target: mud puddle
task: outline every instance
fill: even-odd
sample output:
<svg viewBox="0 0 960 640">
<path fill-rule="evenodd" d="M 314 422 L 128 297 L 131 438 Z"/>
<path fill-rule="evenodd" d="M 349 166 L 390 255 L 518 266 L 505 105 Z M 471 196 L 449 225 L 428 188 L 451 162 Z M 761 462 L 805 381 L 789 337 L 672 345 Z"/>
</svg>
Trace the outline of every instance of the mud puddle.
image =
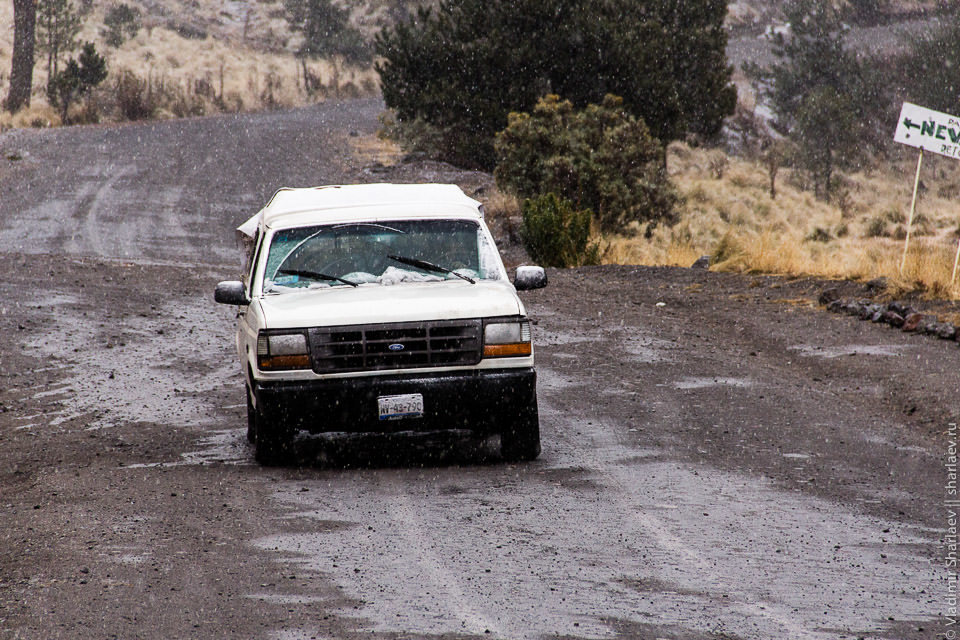
<svg viewBox="0 0 960 640">
<path fill-rule="evenodd" d="M 129 422 L 151 422 L 201 426 L 216 424 L 221 417 L 210 405 L 210 394 L 241 383 L 236 364 L 223 338 L 233 331 L 224 315 L 205 299 L 197 298 L 153 307 L 150 313 L 126 313 L 119 310 L 106 320 L 92 321 L 90 312 L 71 294 L 54 290 L 42 293 L 41 298 L 56 302 L 55 310 L 45 307 L 48 320 L 41 329 L 29 335 L 22 344 L 23 352 L 41 361 L 53 362 L 61 377 L 54 385 L 43 385 L 28 397 L 35 401 L 46 401 L 52 405 L 44 414 L 44 420 L 20 425 L 31 429 L 54 427 L 75 419 L 83 419 L 90 430 L 106 428 Z M 199 358 L 201 353 L 222 353 L 221 359 Z"/>
</svg>

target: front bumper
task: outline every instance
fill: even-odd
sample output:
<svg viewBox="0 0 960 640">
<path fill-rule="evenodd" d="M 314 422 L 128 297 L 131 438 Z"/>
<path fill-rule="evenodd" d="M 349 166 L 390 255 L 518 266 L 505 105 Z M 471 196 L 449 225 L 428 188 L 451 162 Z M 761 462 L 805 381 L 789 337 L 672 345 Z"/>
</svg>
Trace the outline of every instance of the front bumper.
<svg viewBox="0 0 960 640">
<path fill-rule="evenodd" d="M 366 432 L 431 431 L 453 429 L 470 430 L 481 436 L 498 433 L 515 421 L 523 409 L 536 403 L 536 374 L 533 368 L 514 369 L 457 371 L 449 373 L 415 374 L 344 378 L 310 381 L 255 381 L 254 390 L 257 406 L 283 422 L 285 426 L 315 433 L 334 432 Z M 379 419 L 378 396 L 421 393 L 424 401 L 423 417 L 383 421 Z"/>
</svg>

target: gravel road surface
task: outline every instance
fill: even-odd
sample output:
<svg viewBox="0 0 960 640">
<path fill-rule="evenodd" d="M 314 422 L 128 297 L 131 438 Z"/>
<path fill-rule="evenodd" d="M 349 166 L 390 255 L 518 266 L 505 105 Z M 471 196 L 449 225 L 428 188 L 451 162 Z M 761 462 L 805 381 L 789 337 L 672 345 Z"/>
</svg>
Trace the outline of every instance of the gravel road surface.
<svg viewBox="0 0 960 640">
<path fill-rule="evenodd" d="M 498 459 L 496 443 L 408 437 L 300 438 L 295 463 L 286 468 L 260 468 L 246 442 L 243 387 L 232 349 L 234 313 L 211 302 L 214 283 L 237 275 L 239 256 L 231 231 L 280 187 L 371 180 L 354 142 L 375 132 L 380 102 L 359 101 L 291 111 L 134 125 L 9 132 L 0 136 L 0 258 L 7 266 L 0 295 L 0 638 L 57 638 L 383 638 L 906 639 L 947 637 L 952 619 L 947 457 L 958 417 L 958 345 L 822 312 L 813 303 L 824 283 L 663 268 L 601 267 L 549 272 L 550 286 L 523 295 L 535 323 L 543 454 L 535 463 L 507 464 Z"/>
</svg>

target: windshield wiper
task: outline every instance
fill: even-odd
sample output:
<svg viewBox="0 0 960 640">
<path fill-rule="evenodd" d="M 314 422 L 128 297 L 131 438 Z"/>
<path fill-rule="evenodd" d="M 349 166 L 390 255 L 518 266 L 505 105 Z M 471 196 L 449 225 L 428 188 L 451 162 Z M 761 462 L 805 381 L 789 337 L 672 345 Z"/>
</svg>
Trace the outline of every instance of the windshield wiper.
<svg viewBox="0 0 960 640">
<path fill-rule="evenodd" d="M 397 255 L 387 255 L 389 259 L 394 260 L 412 266 L 428 271 L 446 274 L 451 274 L 473 284 L 477 283 L 474 279 L 432 263 L 420 260 Z"/>
<path fill-rule="evenodd" d="M 340 282 L 355 287 L 360 286 L 356 283 L 339 277 L 312 271 L 304 270 L 279 269 L 276 273 L 301 277 L 304 277 L 316 280 L 335 281 Z"/>
</svg>

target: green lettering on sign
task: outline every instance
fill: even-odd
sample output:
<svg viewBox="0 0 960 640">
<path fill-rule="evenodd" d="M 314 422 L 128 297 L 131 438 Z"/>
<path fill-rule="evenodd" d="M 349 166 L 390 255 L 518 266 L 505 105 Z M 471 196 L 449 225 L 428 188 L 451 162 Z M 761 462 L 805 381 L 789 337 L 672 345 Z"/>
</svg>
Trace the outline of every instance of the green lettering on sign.
<svg viewBox="0 0 960 640">
<path fill-rule="evenodd" d="M 921 135 L 935 135 L 936 129 L 936 125 L 935 121 L 931 120 L 928 122 L 923 122 L 922 124 Z"/>
</svg>

